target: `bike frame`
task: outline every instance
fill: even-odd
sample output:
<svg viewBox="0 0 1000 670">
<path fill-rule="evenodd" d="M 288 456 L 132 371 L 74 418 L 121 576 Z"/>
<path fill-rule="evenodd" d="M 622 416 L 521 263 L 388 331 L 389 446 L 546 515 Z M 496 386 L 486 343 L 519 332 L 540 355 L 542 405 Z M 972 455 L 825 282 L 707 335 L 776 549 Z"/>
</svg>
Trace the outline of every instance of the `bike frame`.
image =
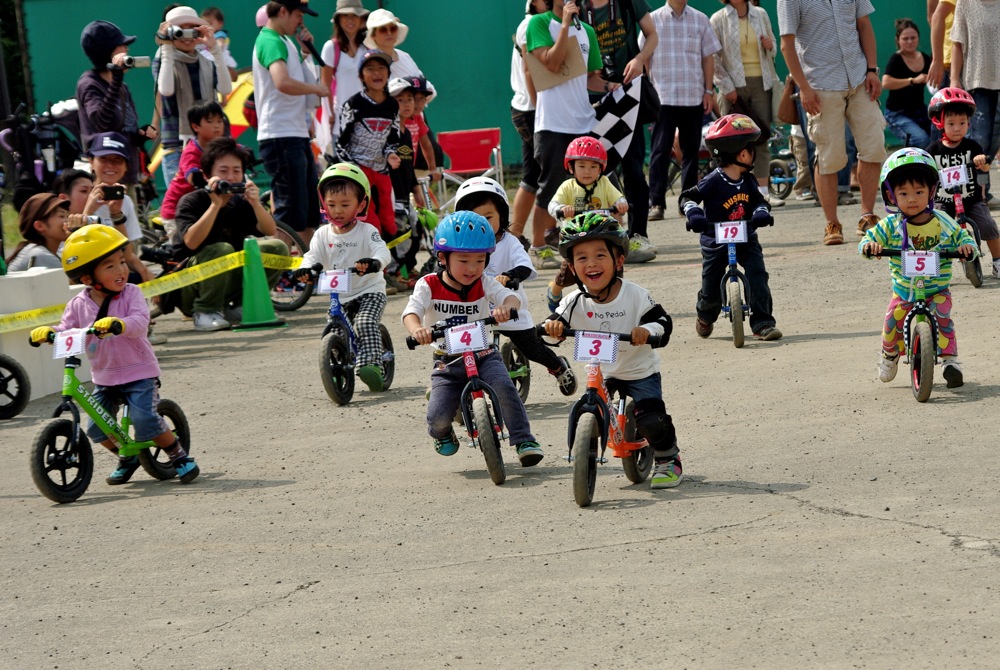
<svg viewBox="0 0 1000 670">
<path fill-rule="evenodd" d="M 625 439 L 625 426 L 627 419 L 625 412 L 628 397 L 622 393 L 618 399 L 614 416 L 610 416 L 611 397 L 604 379 L 600 363 L 595 361 L 585 365 L 587 376 L 587 387 L 583 396 L 576 402 L 571 410 L 568 431 L 568 442 L 571 452 L 575 439 L 575 433 L 578 419 L 581 414 L 588 413 L 595 415 L 601 431 L 601 447 L 600 462 L 606 462 L 603 456 L 609 446 L 615 458 L 622 458 L 649 445 L 645 439 L 638 441 L 629 441 Z"/>
<path fill-rule="evenodd" d="M 348 337 L 352 358 L 352 365 L 357 356 L 358 350 L 357 341 L 357 337 L 342 305 L 340 301 L 338 293 L 330 293 L 330 306 L 328 310 L 328 314 L 329 320 L 323 332 L 321 337 L 324 337 L 335 328 L 342 328 Z"/>
<path fill-rule="evenodd" d="M 730 321 L 732 320 L 732 313 L 726 288 L 727 283 L 739 282 L 742 286 L 742 293 L 745 302 L 742 306 L 744 313 L 749 315 L 750 311 L 749 302 L 749 290 L 745 275 L 738 269 L 737 258 L 737 243 L 733 242 L 727 243 L 728 268 L 720 284 L 720 291 L 722 299 L 722 311 L 726 314 Z"/>
<path fill-rule="evenodd" d="M 503 439 L 507 437 L 503 429 L 505 425 L 499 400 L 494 390 L 480 378 L 476 361 L 476 352 L 467 351 L 462 353 L 462 359 L 466 374 L 469 380 L 463 389 L 460 396 L 460 406 L 466 428 L 470 437 L 478 443 L 478 431 L 484 428 L 476 425 L 471 410 L 473 400 L 480 398 L 488 397 L 493 410 L 495 423 L 499 434 Z M 470 430 L 471 426 L 476 426 L 476 431 Z"/>
<path fill-rule="evenodd" d="M 924 277 L 916 277 L 914 283 L 914 297 L 913 306 L 904 320 L 904 347 L 907 357 L 906 361 L 909 365 L 912 360 L 912 342 L 911 331 L 913 322 L 927 322 L 931 328 L 932 341 L 934 345 L 934 364 L 938 363 L 938 330 L 936 320 L 932 318 L 932 313 L 926 302 Z"/>
</svg>

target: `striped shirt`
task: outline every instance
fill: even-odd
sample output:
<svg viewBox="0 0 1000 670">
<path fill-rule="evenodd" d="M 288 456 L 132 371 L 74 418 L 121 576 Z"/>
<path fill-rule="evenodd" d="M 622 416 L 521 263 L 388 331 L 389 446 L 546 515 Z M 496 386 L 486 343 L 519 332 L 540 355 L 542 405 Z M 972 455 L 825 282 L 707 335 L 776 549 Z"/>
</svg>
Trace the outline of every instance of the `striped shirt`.
<svg viewBox="0 0 1000 670">
<path fill-rule="evenodd" d="M 650 61 L 650 75 L 660 99 L 661 106 L 701 106 L 706 89 L 711 89 L 711 83 L 706 81 L 701 59 L 711 56 L 720 50 L 721 46 L 705 14 L 686 5 L 678 16 L 668 4 L 650 13 L 659 41 Z M 641 49 L 645 42 L 644 36 L 640 34 L 639 40 Z"/>
<path fill-rule="evenodd" d="M 868 64 L 861 47 L 857 26 L 858 20 L 874 12 L 871 0 L 778 0 L 777 7 L 780 36 L 791 35 L 795 37 L 795 49 L 807 80 L 814 89 L 829 91 L 845 91 L 854 89 L 864 83 Z"/>
</svg>

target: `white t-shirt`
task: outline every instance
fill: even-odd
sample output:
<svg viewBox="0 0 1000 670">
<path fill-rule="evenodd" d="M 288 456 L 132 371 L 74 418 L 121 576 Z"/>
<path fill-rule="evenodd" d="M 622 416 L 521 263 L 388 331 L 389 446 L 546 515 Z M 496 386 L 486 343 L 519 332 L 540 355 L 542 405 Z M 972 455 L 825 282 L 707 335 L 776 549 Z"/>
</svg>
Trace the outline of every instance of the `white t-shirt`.
<svg viewBox="0 0 1000 670">
<path fill-rule="evenodd" d="M 470 287 L 464 298 L 456 291 L 445 284 L 439 274 L 423 276 L 416 284 L 401 317 L 402 320 L 409 314 L 417 315 L 425 327 L 430 327 L 443 320 L 450 327 L 484 319 L 490 315 L 490 306 L 501 304 L 510 296 L 516 295 L 493 279 L 483 277 Z M 434 345 L 436 351 L 444 351 L 444 343 L 439 341 Z M 492 341 L 491 329 L 487 328 L 487 343 Z"/>
<path fill-rule="evenodd" d="M 521 306 L 518 310 L 518 320 L 510 321 L 502 325 L 501 330 L 526 330 L 534 327 L 534 322 L 528 308 L 528 302 L 524 283 L 537 277 L 537 272 L 522 244 L 510 232 L 505 232 L 496 246 L 495 250 L 490 256 L 490 261 L 484 273 L 487 277 L 495 277 L 517 267 L 527 267 L 532 269 L 531 275 L 523 282 L 519 286 L 515 293 L 521 302 Z"/>
<path fill-rule="evenodd" d="M 364 53 L 364 48 L 359 49 L 353 57 L 342 51 L 337 61 L 336 54 L 339 50 L 332 40 L 328 40 L 323 46 L 321 53 L 321 58 L 327 66 L 332 67 L 337 63 L 335 71 L 336 80 L 335 103 L 335 109 L 339 110 L 350 97 L 361 91 L 363 87 L 358 72 L 358 64 Z M 338 114 L 335 119 L 335 125 L 333 131 L 334 138 L 340 135 L 340 119 Z M 328 112 L 326 100 L 324 98 L 324 110 Z"/>
<path fill-rule="evenodd" d="M 617 297 L 609 303 L 599 303 L 575 290 L 563 297 L 556 311 L 573 329 L 602 332 L 630 333 L 633 328 L 640 325 L 640 318 L 657 304 L 646 289 L 622 278 L 622 285 Z M 604 376 L 625 380 L 643 379 L 659 371 L 660 361 L 658 352 L 647 344 L 636 347 L 624 342 L 619 342 L 618 355 L 615 362 L 601 364 Z M 663 327 L 658 322 L 641 325 L 655 335 L 663 335 Z"/>
<path fill-rule="evenodd" d="M 144 239 L 142 232 L 137 216 L 134 204 L 129 195 L 125 195 L 122 205 L 122 213 L 126 216 L 125 227 L 125 233 L 130 242 Z M 104 225 L 114 226 L 108 205 L 101 205 L 93 214 L 99 216 Z"/>
<path fill-rule="evenodd" d="M 308 268 L 317 263 L 322 264 L 325 270 L 345 270 L 353 267 L 355 263 L 363 258 L 373 258 L 379 261 L 383 268 L 391 261 L 391 255 L 377 229 L 367 223 L 359 221 L 353 229 L 345 234 L 335 234 L 332 224 L 325 224 L 318 228 L 310 242 L 309 250 L 305 253 L 300 267 Z M 386 285 L 384 274 L 379 271 L 367 273 L 363 276 L 351 275 L 351 290 L 340 294 L 340 302 L 347 302 L 365 293 L 385 293 Z"/>
<path fill-rule="evenodd" d="M 584 74 L 542 91 L 537 91 L 536 100 L 535 132 L 546 131 L 576 135 L 588 134 L 596 123 L 596 113 L 590 102 L 587 87 L 588 74 Z M 591 38 L 587 30 L 594 30 L 582 22 L 579 28 L 571 25 L 568 30 L 568 36 L 575 39 L 581 51 L 583 60 L 590 70 L 599 69 L 591 60 Z M 546 21 L 552 44 L 558 39 L 562 23 L 551 18 L 552 12 L 533 16 L 531 22 L 541 22 Z M 531 37 L 532 30 L 529 24 L 528 33 L 529 47 L 539 48 Z M 599 54 L 594 57 L 599 59 Z"/>
<path fill-rule="evenodd" d="M 517 28 L 515 36 L 516 47 L 512 50 L 510 82 L 514 94 L 511 103 L 512 108 L 524 112 L 531 111 L 536 108 L 529 94 L 523 70 L 523 59 L 517 48 L 525 49 L 526 43 L 527 27 L 531 18 L 530 14 L 524 18 Z"/>
<path fill-rule="evenodd" d="M 255 102 L 259 123 L 257 134 L 258 140 L 266 140 L 291 137 L 309 138 L 309 129 L 307 120 L 309 115 L 308 100 L 316 101 L 315 96 L 303 95 L 290 96 L 278 91 L 268 69 L 270 65 L 278 60 L 284 60 L 290 77 L 301 82 L 315 83 L 312 75 L 307 73 L 300 58 L 299 51 L 291 39 L 265 27 L 260 31 L 253 50 L 252 62 Z"/>
</svg>

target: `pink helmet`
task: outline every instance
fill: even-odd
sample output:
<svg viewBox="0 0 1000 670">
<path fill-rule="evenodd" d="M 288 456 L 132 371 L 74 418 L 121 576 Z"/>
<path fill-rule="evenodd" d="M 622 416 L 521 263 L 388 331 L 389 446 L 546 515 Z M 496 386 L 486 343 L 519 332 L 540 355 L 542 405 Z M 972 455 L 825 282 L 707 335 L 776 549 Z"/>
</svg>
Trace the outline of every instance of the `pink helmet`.
<svg viewBox="0 0 1000 670">
<path fill-rule="evenodd" d="M 268 20 L 267 11 L 267 5 L 266 3 L 257 10 L 256 15 L 256 24 L 258 28 L 262 28 L 266 25 Z"/>
<path fill-rule="evenodd" d="M 578 137 L 571 141 L 567 148 L 564 159 L 564 167 L 567 172 L 572 172 L 571 162 L 578 159 L 595 161 L 600 164 L 602 171 L 606 168 L 607 162 L 607 152 L 600 141 L 592 137 L 586 136 Z"/>
<path fill-rule="evenodd" d="M 943 114 L 946 110 L 967 109 L 970 115 L 974 114 L 976 107 L 975 101 L 967 91 L 956 87 L 945 87 L 933 95 L 928 106 L 928 116 L 936 128 L 943 129 L 944 123 Z"/>
</svg>

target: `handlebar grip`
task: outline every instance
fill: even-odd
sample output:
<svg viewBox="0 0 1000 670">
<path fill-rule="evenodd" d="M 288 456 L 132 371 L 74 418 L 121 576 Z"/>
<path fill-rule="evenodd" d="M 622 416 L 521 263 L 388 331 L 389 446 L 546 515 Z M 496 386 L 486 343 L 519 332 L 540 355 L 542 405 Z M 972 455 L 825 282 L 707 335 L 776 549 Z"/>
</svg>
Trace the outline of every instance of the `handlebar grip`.
<svg viewBox="0 0 1000 670">
<path fill-rule="evenodd" d="M 415 338 L 411 336 L 406 336 L 405 341 L 406 345 L 409 350 L 414 350 L 419 344 Z"/>
<path fill-rule="evenodd" d="M 863 254 L 867 257 L 902 257 L 902 251 L 897 249 L 889 249 L 883 248 L 878 254 L 867 253 Z M 970 257 L 956 251 L 952 251 L 938 251 L 939 257 L 941 258 L 966 260 Z"/>
<path fill-rule="evenodd" d="M 507 283 L 505 287 L 506 288 L 512 291 L 518 290 L 520 283 L 519 279 L 513 278 L 509 278 Z"/>
<path fill-rule="evenodd" d="M 123 325 L 120 321 L 116 321 L 112 323 L 110 329 L 111 334 L 116 335 L 120 335 L 123 331 Z"/>
</svg>

